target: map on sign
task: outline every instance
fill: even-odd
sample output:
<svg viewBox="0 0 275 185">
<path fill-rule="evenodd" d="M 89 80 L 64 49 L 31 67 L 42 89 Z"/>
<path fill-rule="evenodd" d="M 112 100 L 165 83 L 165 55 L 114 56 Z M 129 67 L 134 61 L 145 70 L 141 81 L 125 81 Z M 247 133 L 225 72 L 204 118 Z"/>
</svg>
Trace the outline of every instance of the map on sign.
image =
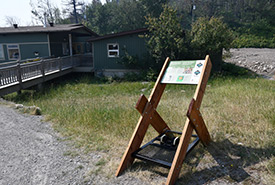
<svg viewBox="0 0 275 185">
<path fill-rule="evenodd" d="M 181 84 L 198 84 L 199 82 L 200 77 L 202 73 L 203 66 L 205 62 L 205 60 L 191 60 L 187 61 L 171 61 L 167 69 L 166 70 L 161 82 L 162 83 Z"/>
</svg>

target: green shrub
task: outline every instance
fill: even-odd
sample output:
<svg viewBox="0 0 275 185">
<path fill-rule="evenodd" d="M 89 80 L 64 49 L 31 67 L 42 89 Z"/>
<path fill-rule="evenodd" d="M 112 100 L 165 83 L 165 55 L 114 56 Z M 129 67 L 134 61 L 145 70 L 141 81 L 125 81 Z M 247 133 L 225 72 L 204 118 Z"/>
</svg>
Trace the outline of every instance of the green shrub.
<svg viewBox="0 0 275 185">
<path fill-rule="evenodd" d="M 241 25 L 237 28 L 235 28 L 236 34 L 236 38 L 233 42 L 233 47 L 237 48 L 241 48 L 246 47 L 246 48 L 250 47 L 261 48 L 274 48 L 275 46 L 275 26 L 273 26 L 265 19 L 261 19 L 251 23 L 245 23 Z"/>
<path fill-rule="evenodd" d="M 229 49 L 234 38 L 233 31 L 229 29 L 229 27 L 224 23 L 223 22 L 221 18 L 219 18 L 211 17 L 210 19 L 206 17 L 202 17 L 197 20 L 193 25 L 192 23 L 191 36 L 191 47 L 193 50 L 193 54 L 199 56 L 200 58 L 205 57 L 206 54 L 209 54 L 213 64 L 213 68 L 216 72 L 221 70 L 222 58 L 222 50 L 225 49 Z"/>
<path fill-rule="evenodd" d="M 236 38 L 233 42 L 232 45 L 234 48 L 247 48 L 251 47 L 258 48 L 275 48 L 275 34 L 273 38 L 266 38 L 262 36 L 257 36 L 249 34 L 244 34 L 237 37 Z"/>
<path fill-rule="evenodd" d="M 224 48 L 225 49 L 229 49 L 234 38 L 233 33 L 225 23 L 224 24 L 221 18 L 219 18 L 211 17 L 210 19 L 206 17 L 201 17 L 203 18 L 200 18 L 192 25 L 191 34 L 192 39 L 191 42 L 192 47 L 199 50 L 204 53 L 214 53 Z"/>
<path fill-rule="evenodd" d="M 164 6 L 164 10 L 158 18 L 148 16 L 147 19 L 146 24 L 148 27 L 149 33 L 145 36 L 148 40 L 147 41 L 147 46 L 149 49 L 150 54 L 154 59 L 157 67 L 160 69 L 167 56 L 174 60 L 177 59 L 181 59 L 184 52 L 186 52 L 186 45 L 184 41 L 184 32 L 181 26 L 180 21 L 177 15 L 177 11 L 172 8 L 168 6 Z"/>
</svg>

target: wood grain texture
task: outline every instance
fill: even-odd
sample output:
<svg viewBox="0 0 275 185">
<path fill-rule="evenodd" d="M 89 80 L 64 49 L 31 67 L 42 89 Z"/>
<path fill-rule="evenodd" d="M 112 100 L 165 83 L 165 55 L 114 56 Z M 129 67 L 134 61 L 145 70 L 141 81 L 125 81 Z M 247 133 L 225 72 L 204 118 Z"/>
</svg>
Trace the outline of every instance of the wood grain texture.
<svg viewBox="0 0 275 185">
<path fill-rule="evenodd" d="M 202 116 L 197 106 L 196 105 L 196 101 L 193 99 L 192 98 L 189 109 L 187 113 L 187 117 L 188 117 L 194 129 L 195 129 L 198 136 L 202 142 L 206 147 L 211 140 L 210 135 L 204 121 Z"/>
<path fill-rule="evenodd" d="M 160 73 L 150 96 L 149 101 L 148 100 L 145 106 L 144 105 L 145 100 L 145 96 L 140 97 L 140 98 L 137 105 L 138 109 L 142 114 L 139 120 L 135 130 L 130 141 L 126 150 L 123 156 L 120 164 L 115 175 L 118 176 L 129 166 L 133 163 L 134 159 L 132 156 L 132 153 L 137 150 L 140 146 L 144 138 L 146 132 L 150 123 L 151 123 L 154 128 L 158 131 L 168 127 L 164 121 L 160 124 L 155 121 L 152 122 L 153 116 L 155 117 L 153 118 L 159 119 L 158 114 L 155 113 L 155 112 L 164 90 L 166 86 L 166 84 L 160 84 L 161 80 L 170 61 L 170 60 L 167 56 L 167 58 Z"/>
</svg>

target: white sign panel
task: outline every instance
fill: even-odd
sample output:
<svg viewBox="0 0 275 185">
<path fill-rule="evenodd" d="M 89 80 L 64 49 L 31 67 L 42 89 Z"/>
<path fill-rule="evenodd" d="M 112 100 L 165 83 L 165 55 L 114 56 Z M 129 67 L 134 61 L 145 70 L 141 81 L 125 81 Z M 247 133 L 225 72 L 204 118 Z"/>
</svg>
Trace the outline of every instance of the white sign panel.
<svg viewBox="0 0 275 185">
<path fill-rule="evenodd" d="M 180 84 L 198 84 L 199 82 L 200 77 L 202 73 L 203 65 L 204 67 L 205 60 L 190 60 L 188 61 L 171 61 L 169 64 L 168 68 L 167 68 L 163 77 L 161 83 Z"/>
</svg>

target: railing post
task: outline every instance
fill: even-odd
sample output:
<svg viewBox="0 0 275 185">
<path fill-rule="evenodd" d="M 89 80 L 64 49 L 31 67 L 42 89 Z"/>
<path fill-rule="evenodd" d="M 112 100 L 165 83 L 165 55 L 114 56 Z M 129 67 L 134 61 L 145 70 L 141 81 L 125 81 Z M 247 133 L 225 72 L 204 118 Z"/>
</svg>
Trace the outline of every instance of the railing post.
<svg viewBox="0 0 275 185">
<path fill-rule="evenodd" d="M 45 63 L 43 59 L 41 61 L 41 71 L 43 82 L 45 81 Z"/>
<path fill-rule="evenodd" d="M 19 59 L 17 62 L 18 79 L 20 90 L 16 93 L 21 94 L 21 89 L 23 88 L 22 79 L 22 71 L 20 63 Z"/>
<path fill-rule="evenodd" d="M 74 56 L 71 56 L 71 60 L 70 58 L 71 63 L 70 66 L 73 67 L 74 67 Z"/>
<path fill-rule="evenodd" d="M 58 58 L 59 70 L 60 71 L 62 71 L 62 60 L 59 56 Z"/>
</svg>

